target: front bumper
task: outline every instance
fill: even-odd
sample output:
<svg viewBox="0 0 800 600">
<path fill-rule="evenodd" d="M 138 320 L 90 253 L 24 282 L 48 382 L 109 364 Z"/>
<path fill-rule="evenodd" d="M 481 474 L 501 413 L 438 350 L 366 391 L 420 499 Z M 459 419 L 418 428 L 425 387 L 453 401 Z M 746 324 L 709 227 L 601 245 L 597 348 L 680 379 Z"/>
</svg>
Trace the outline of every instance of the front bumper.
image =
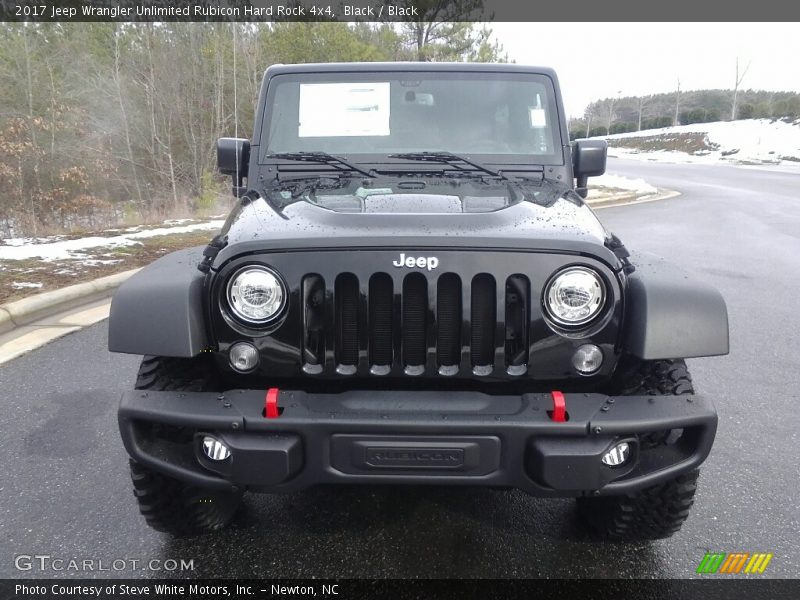
<svg viewBox="0 0 800 600">
<path fill-rule="evenodd" d="M 565 394 L 567 421 L 553 421 L 551 394 L 524 394 L 520 396 L 493 396 L 475 392 L 401 391 L 355 391 L 338 394 L 312 394 L 299 391 L 280 391 L 277 397 L 280 415 L 275 418 L 266 418 L 264 391 L 234 390 L 221 393 L 131 391 L 122 395 L 118 417 L 123 443 L 133 459 L 155 470 L 200 487 L 219 489 L 245 488 L 257 491 L 292 491 L 313 485 L 341 483 L 466 485 L 516 487 L 538 496 L 570 496 L 629 493 L 696 468 L 708 455 L 716 432 L 717 417 L 712 402 L 702 396 L 637 396 L 611 397 L 599 394 Z M 202 453 L 202 438 L 211 434 L 231 449 L 231 456 L 224 461 L 211 461 Z M 630 459 L 616 468 L 602 464 L 601 456 L 622 439 L 630 443 Z M 671 443 L 651 443 L 654 436 Z"/>
</svg>

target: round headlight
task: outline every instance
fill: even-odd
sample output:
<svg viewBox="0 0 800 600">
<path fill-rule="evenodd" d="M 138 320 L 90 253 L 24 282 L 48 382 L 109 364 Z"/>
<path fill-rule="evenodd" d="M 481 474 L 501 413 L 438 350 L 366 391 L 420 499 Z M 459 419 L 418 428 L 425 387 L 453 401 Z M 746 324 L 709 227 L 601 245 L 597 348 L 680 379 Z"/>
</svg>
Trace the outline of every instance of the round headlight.
<svg viewBox="0 0 800 600">
<path fill-rule="evenodd" d="M 602 279 L 597 273 L 587 267 L 568 267 L 553 277 L 545 290 L 545 308 L 550 318 L 559 325 L 573 327 L 586 324 L 599 314 L 604 304 L 605 298 L 605 287 Z"/>
<path fill-rule="evenodd" d="M 227 290 L 228 302 L 232 310 L 237 317 L 247 322 L 255 324 L 263 324 L 269 321 L 279 314 L 284 305 L 286 296 L 283 284 L 276 274 L 264 267 L 251 266 L 244 268 L 235 274 L 229 281 Z"/>
</svg>

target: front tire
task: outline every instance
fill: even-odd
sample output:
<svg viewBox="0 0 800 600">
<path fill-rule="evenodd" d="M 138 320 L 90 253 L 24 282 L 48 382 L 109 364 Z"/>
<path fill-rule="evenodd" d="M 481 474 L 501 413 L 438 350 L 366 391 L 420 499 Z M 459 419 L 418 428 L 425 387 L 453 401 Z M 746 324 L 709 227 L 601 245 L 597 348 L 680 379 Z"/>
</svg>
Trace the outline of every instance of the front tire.
<svg viewBox="0 0 800 600">
<path fill-rule="evenodd" d="M 224 528 L 232 521 L 241 503 L 242 493 L 200 489 L 155 471 L 131 459 L 129 465 L 134 494 L 141 512 L 149 526 L 158 531 L 181 537 Z M 164 391 L 219 391 L 219 381 L 213 362 L 206 356 L 186 359 L 144 356 L 137 376 L 136 389 Z M 169 435 L 179 436 L 183 433 L 176 427 Z"/>
<path fill-rule="evenodd" d="M 660 539 L 670 537 L 679 530 L 688 516 L 696 493 L 699 470 L 695 469 L 668 481 L 646 488 L 636 493 L 619 496 L 585 497 L 577 499 L 577 509 L 579 517 L 597 535 L 604 538 L 630 541 Z M 691 377 L 684 360 L 639 361 L 630 359 L 620 364 L 609 392 L 616 395 L 674 396 L 694 393 Z M 653 448 L 667 443 L 669 431 L 651 433 L 640 437 L 641 446 Z"/>
</svg>

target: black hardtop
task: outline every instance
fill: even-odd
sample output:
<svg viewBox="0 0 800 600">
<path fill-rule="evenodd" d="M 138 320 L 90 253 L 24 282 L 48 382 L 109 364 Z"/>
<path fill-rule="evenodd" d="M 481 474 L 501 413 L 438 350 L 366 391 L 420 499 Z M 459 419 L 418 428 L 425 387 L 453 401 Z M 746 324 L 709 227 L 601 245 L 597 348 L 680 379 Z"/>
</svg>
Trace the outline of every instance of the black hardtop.
<svg viewBox="0 0 800 600">
<path fill-rule="evenodd" d="M 270 66 L 265 73 L 270 77 L 285 74 L 310 73 L 353 72 L 401 72 L 408 71 L 431 72 L 480 72 L 503 73 L 523 73 L 545 75 L 557 83 L 557 76 L 555 70 L 551 68 L 507 63 L 469 63 L 447 62 L 405 62 L 321 63 L 289 64 L 278 64 Z"/>
</svg>

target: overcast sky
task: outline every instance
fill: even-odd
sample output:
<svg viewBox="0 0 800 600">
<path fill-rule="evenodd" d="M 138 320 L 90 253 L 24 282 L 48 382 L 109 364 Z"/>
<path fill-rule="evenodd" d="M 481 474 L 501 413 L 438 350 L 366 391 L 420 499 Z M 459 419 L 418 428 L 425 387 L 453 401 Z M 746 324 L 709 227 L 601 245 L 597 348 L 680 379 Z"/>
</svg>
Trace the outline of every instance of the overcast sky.
<svg viewBox="0 0 800 600">
<path fill-rule="evenodd" d="M 735 60 L 738 54 L 741 69 L 751 63 L 741 87 L 777 91 L 800 91 L 800 29 L 796 23 L 492 23 L 491 28 L 512 59 L 521 64 L 554 67 L 558 73 L 567 110 L 569 116 L 582 116 L 585 106 L 593 100 L 616 95 L 620 91 L 622 96 L 675 91 L 679 76 L 682 90 L 722 88 L 733 89 L 735 74 Z"/>
</svg>

